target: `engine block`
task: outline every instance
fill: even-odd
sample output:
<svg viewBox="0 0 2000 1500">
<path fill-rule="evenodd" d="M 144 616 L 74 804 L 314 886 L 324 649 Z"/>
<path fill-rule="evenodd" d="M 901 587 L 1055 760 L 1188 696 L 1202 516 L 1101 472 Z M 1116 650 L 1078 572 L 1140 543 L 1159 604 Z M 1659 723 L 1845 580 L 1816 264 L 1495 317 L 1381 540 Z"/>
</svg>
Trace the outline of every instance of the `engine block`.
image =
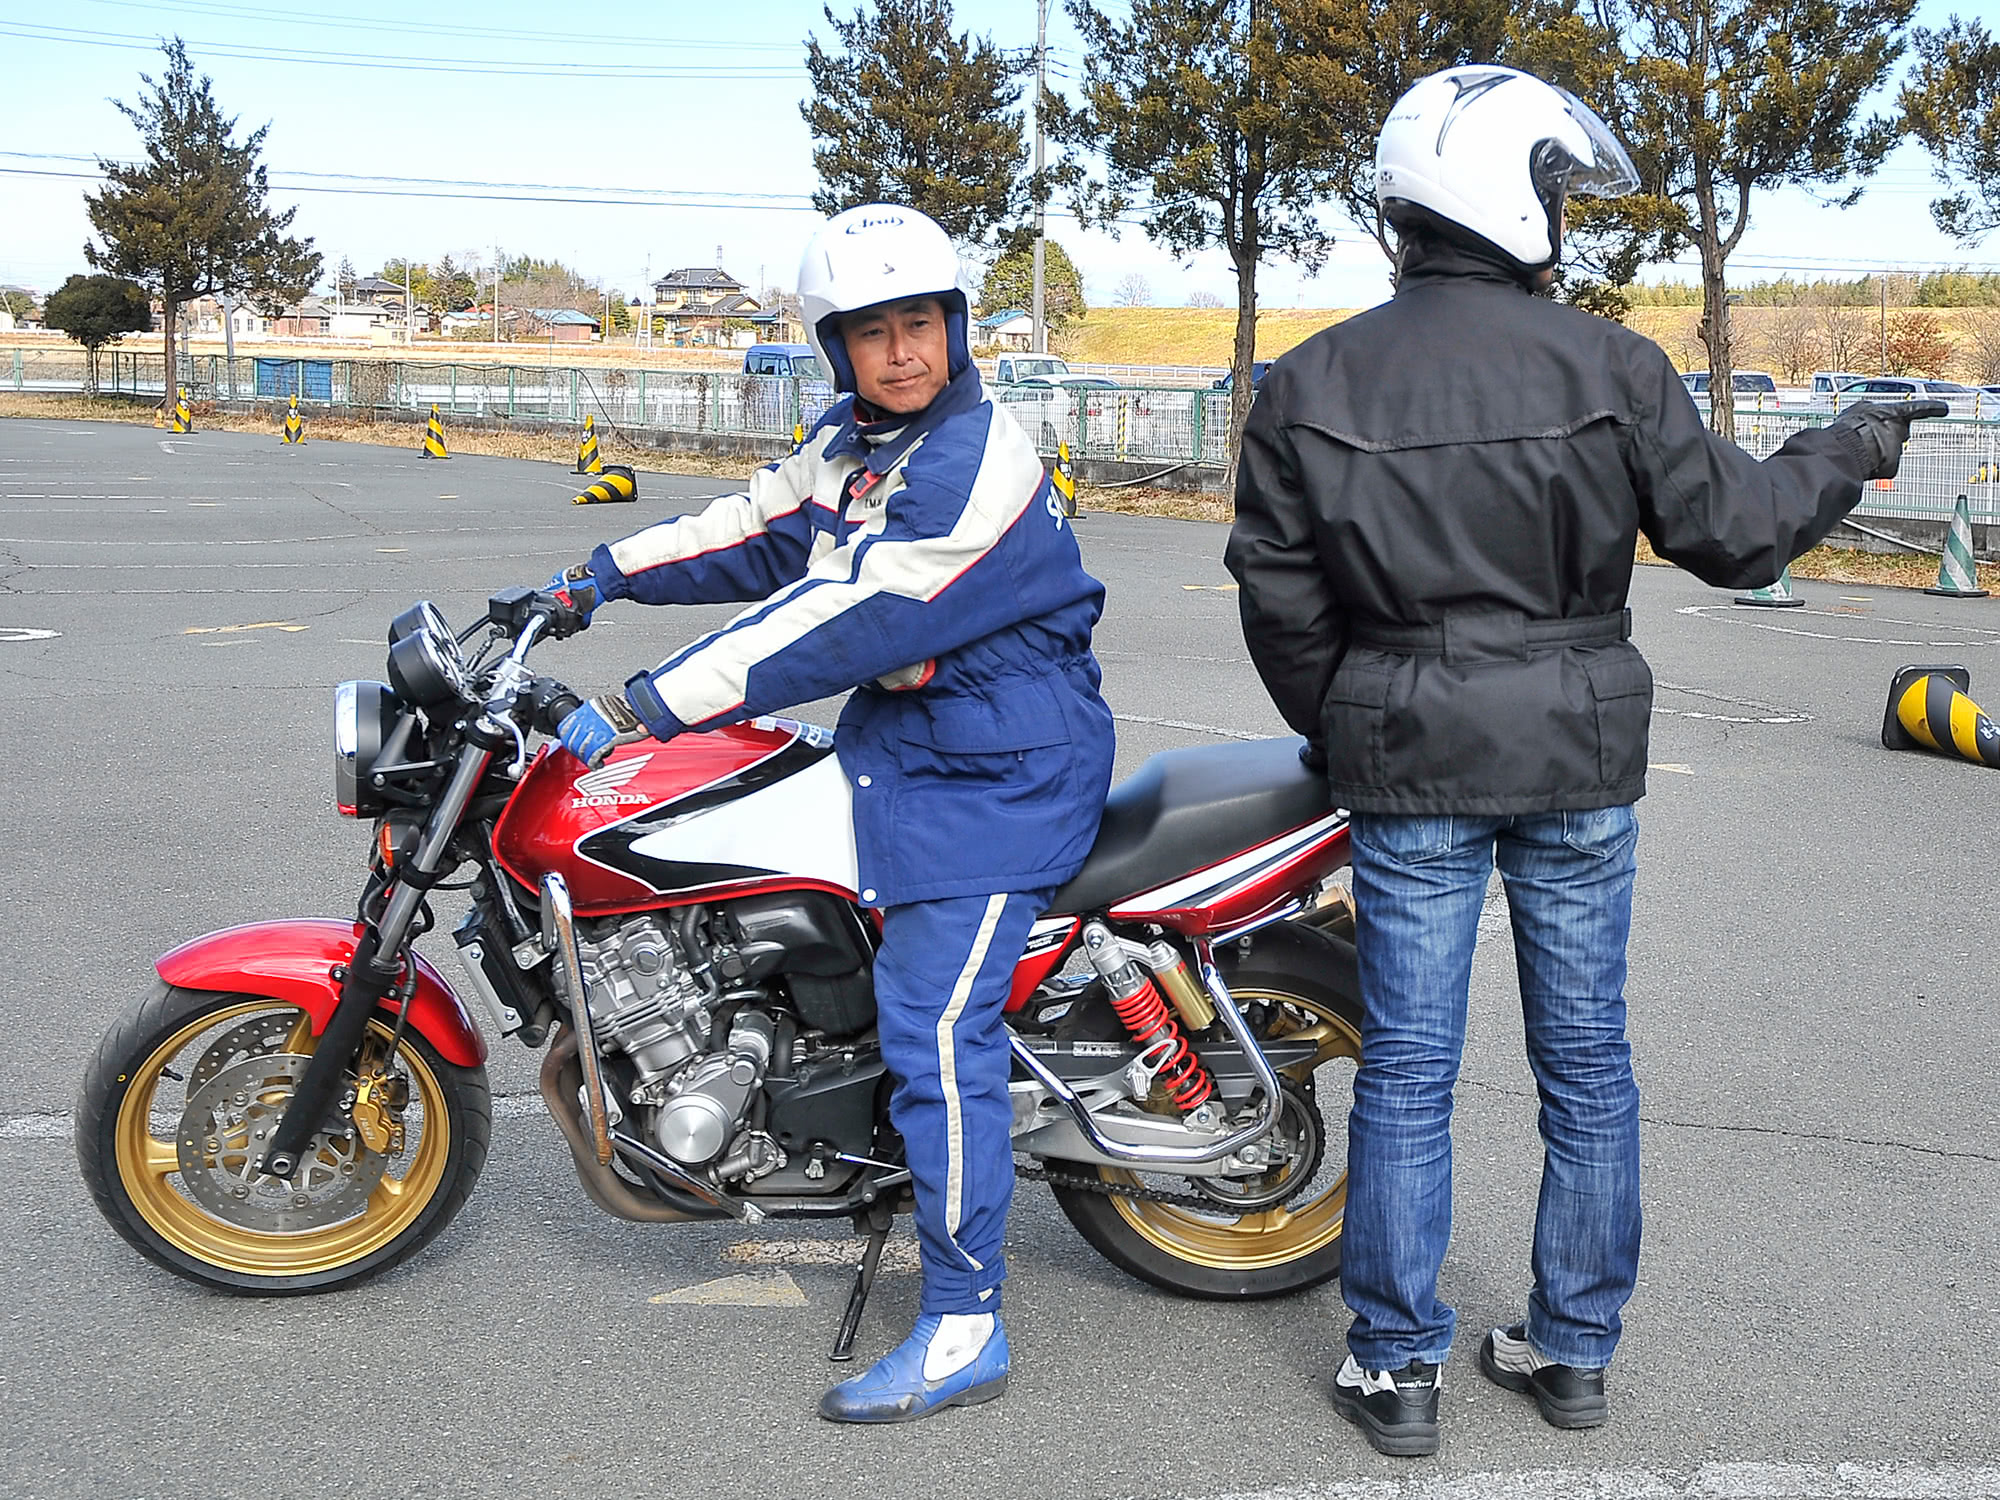
<svg viewBox="0 0 2000 1500">
<path fill-rule="evenodd" d="M 641 1085 L 666 1077 L 708 1047 L 711 1021 L 703 989 L 685 970 L 674 940 L 654 914 L 635 914 L 599 938 L 579 942 L 579 954 L 588 990 L 592 1025 L 602 1043 L 630 1056 Z"/>
</svg>

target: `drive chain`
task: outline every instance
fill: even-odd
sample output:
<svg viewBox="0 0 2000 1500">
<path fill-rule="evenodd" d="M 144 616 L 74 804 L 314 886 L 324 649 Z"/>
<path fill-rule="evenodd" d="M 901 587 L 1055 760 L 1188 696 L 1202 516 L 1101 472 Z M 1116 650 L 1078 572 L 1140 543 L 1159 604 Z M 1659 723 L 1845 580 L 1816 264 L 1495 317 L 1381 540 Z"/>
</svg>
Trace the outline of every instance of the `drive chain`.
<svg viewBox="0 0 2000 1500">
<path fill-rule="evenodd" d="M 1036 1166 L 1016 1164 L 1017 1179 L 1048 1182 L 1052 1187 L 1062 1187 L 1109 1196 L 1117 1196 L 1167 1204 L 1211 1214 L 1226 1210 L 1214 1200 L 1198 1194 L 1178 1193 L 1137 1184 L 1108 1182 L 1095 1175 L 1082 1175 Z"/>
</svg>

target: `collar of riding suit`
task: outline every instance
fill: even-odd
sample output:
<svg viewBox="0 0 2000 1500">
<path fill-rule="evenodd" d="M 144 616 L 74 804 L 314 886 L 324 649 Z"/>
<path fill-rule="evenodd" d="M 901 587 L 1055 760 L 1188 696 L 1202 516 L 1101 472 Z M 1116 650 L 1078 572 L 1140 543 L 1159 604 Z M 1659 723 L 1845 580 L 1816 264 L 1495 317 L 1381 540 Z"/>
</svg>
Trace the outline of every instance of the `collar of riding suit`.
<svg viewBox="0 0 2000 1500">
<path fill-rule="evenodd" d="M 864 459 L 866 471 L 878 477 L 891 471 L 926 434 L 953 416 L 975 408 L 985 397 L 977 368 L 969 363 L 958 369 L 939 396 L 917 414 L 880 416 L 854 395 L 844 423 L 822 451 L 825 458 L 855 457 Z"/>
</svg>

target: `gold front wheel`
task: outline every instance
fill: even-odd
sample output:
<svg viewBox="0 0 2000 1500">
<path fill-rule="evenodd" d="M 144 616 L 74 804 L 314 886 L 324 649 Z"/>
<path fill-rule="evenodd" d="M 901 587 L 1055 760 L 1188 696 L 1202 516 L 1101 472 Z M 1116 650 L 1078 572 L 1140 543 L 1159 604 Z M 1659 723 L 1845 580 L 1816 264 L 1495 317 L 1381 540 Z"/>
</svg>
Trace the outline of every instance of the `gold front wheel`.
<svg viewBox="0 0 2000 1500">
<path fill-rule="evenodd" d="M 1286 1093 L 1272 1170 L 1264 1178 L 1226 1182 L 1099 1168 L 1095 1174 L 1111 1193 L 1059 1186 L 1053 1190 L 1067 1217 L 1092 1245 L 1122 1269 L 1164 1289 L 1206 1299 L 1243 1300 L 1282 1296 L 1323 1283 L 1339 1274 L 1346 1193 L 1346 1117 L 1360 1055 L 1358 998 L 1337 982 L 1342 975 L 1313 966 L 1260 967 L 1255 956 L 1228 979 L 1231 994 L 1262 1035 L 1272 1039 L 1309 1040 L 1318 1044 L 1311 1058 L 1284 1071 Z"/>
<path fill-rule="evenodd" d="M 269 997 L 184 990 L 164 985 L 108 1032 L 91 1063 L 77 1112 L 77 1146 L 84 1177 L 101 1211 L 119 1233 L 149 1258 L 189 1279 L 233 1292 L 266 1295 L 326 1290 L 359 1282 L 405 1259 L 446 1226 L 466 1198 L 483 1164 L 490 1127 L 490 1100 L 483 1068 L 455 1068 L 411 1029 L 390 1058 L 391 1021 L 375 1019 L 347 1080 L 337 1116 L 313 1139 L 294 1178 L 274 1179 L 256 1170 L 316 1044 L 303 1011 Z"/>
</svg>

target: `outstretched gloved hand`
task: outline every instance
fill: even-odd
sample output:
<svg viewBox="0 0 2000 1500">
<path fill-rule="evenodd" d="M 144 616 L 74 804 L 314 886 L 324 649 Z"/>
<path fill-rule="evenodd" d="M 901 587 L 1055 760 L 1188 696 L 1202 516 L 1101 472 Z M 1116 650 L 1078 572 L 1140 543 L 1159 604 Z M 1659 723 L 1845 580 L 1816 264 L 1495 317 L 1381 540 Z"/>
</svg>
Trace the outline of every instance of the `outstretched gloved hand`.
<svg viewBox="0 0 2000 1500">
<path fill-rule="evenodd" d="M 587 626 L 594 611 L 604 601 L 601 589 L 587 563 L 579 563 L 558 571 L 543 588 L 543 592 L 554 594 L 578 615 L 583 625 Z"/>
<path fill-rule="evenodd" d="M 557 728 L 560 741 L 577 759 L 594 768 L 618 745 L 634 742 L 647 736 L 648 732 L 622 693 L 609 693 L 588 700 L 565 717 Z"/>
<path fill-rule="evenodd" d="M 1947 417 L 1950 406 L 1940 399 L 1889 404 L 1862 402 L 1844 409 L 1829 425 L 1863 462 L 1868 480 L 1895 478 L 1913 420 Z"/>
</svg>

